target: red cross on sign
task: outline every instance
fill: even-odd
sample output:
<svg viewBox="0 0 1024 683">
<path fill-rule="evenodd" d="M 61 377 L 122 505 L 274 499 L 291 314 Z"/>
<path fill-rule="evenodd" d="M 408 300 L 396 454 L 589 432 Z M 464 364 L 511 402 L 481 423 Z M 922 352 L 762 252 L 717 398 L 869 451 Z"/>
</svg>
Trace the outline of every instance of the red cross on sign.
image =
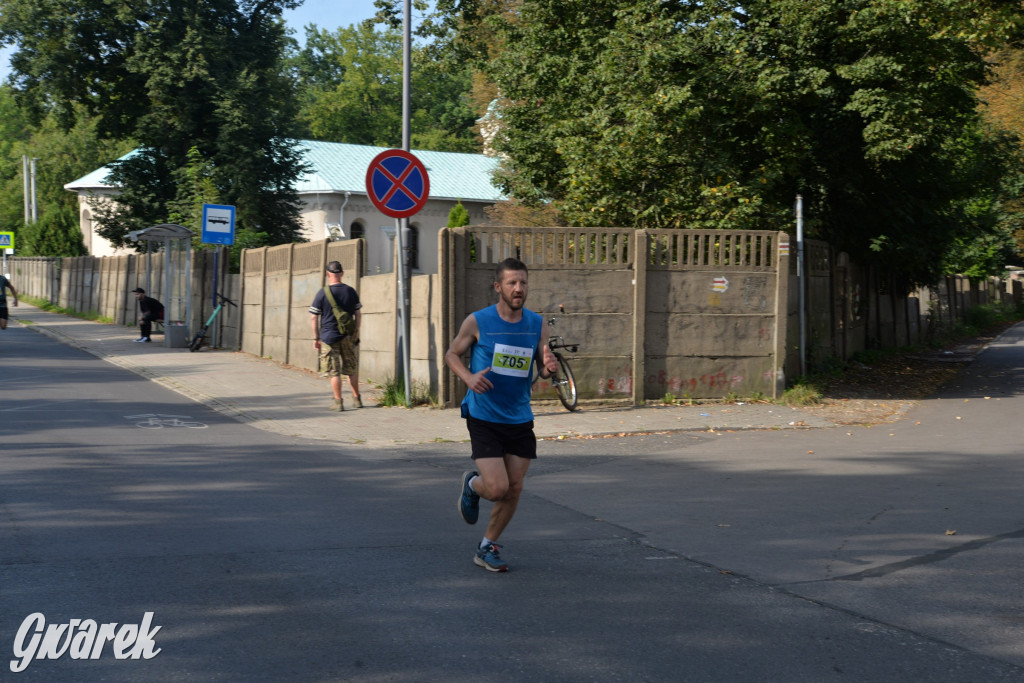
<svg viewBox="0 0 1024 683">
<path fill-rule="evenodd" d="M 377 155 L 369 165 L 366 176 L 366 185 L 368 196 L 376 208 L 386 215 L 395 218 L 406 218 L 418 212 L 425 204 L 429 197 L 429 179 L 426 168 L 418 158 L 406 151 L 397 149 L 389 149 Z"/>
</svg>

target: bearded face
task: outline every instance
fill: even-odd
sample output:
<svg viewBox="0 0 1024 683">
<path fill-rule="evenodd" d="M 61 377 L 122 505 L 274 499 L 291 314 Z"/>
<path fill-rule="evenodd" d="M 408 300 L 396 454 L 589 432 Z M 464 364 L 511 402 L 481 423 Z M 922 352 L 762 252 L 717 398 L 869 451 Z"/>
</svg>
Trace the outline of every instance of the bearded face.
<svg viewBox="0 0 1024 683">
<path fill-rule="evenodd" d="M 527 272 L 520 270 L 507 270 L 502 273 L 500 281 L 495 283 L 495 289 L 498 293 L 501 301 L 511 310 L 515 311 L 520 310 L 524 307 L 527 295 Z"/>
</svg>

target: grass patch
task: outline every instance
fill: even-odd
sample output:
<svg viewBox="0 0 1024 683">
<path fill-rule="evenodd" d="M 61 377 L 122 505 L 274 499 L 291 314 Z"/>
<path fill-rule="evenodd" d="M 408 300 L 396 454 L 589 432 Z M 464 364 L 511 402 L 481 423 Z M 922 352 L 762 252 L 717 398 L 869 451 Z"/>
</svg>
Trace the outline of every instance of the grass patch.
<svg viewBox="0 0 1024 683">
<path fill-rule="evenodd" d="M 789 388 L 785 390 L 780 399 L 780 402 L 790 407 L 814 405 L 819 403 L 822 397 L 821 390 L 813 382 L 807 381 L 801 381 Z"/>
<path fill-rule="evenodd" d="M 406 405 L 405 386 L 404 378 L 396 378 L 389 375 L 382 386 L 383 392 L 380 405 L 388 407 L 400 406 L 409 407 L 414 407 L 422 405 L 429 405 L 436 408 L 439 404 L 435 396 L 429 392 L 429 383 L 414 381 L 410 389 L 410 397 L 411 405 Z"/>
<path fill-rule="evenodd" d="M 113 324 L 113 320 L 111 317 L 102 315 L 95 311 L 78 312 L 73 310 L 55 305 L 46 300 L 27 296 L 22 296 L 20 299 L 46 312 L 50 312 L 86 320 L 109 324 Z"/>
</svg>

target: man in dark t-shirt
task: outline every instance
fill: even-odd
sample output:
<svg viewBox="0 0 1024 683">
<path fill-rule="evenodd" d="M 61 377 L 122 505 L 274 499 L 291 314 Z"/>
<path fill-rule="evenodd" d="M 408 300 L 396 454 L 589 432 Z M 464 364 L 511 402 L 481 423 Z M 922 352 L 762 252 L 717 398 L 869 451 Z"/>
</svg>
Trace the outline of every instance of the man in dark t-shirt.
<svg viewBox="0 0 1024 683">
<path fill-rule="evenodd" d="M 333 395 L 332 410 L 340 412 L 344 410 L 341 389 L 341 374 L 347 375 L 351 390 L 353 405 L 358 408 L 363 407 L 358 385 L 358 359 L 359 331 L 361 323 L 361 305 L 357 292 L 351 287 L 341 282 L 343 271 L 340 261 L 332 261 L 326 266 L 328 285 L 335 302 L 340 309 L 353 317 L 355 321 L 355 332 L 347 335 L 342 333 L 330 302 L 323 289 L 318 291 L 309 309 L 315 348 L 319 354 L 320 372 L 330 378 Z"/>
<path fill-rule="evenodd" d="M 152 341 L 150 338 L 153 321 L 163 321 L 164 317 L 164 308 L 161 302 L 152 297 L 146 296 L 145 290 L 140 287 L 132 290 L 135 295 L 139 305 L 140 314 L 138 318 L 141 336 L 134 342 L 148 343 Z"/>
<path fill-rule="evenodd" d="M 0 330 L 6 330 L 9 316 L 6 294 L 6 290 L 10 290 L 13 296 L 13 306 L 18 307 L 18 294 L 16 290 L 10 282 L 4 275 L 0 275 Z"/>
</svg>

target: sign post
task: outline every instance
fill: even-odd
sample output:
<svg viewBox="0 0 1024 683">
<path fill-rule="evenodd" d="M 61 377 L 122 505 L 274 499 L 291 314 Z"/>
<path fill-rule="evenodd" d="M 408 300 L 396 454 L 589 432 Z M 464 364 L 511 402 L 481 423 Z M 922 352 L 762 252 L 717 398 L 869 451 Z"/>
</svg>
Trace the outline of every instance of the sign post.
<svg viewBox="0 0 1024 683">
<path fill-rule="evenodd" d="M 232 246 L 235 240 L 235 206 L 225 205 L 203 204 L 203 211 L 202 244 L 208 244 Z M 212 305 L 215 310 L 218 303 L 217 297 L 218 287 L 218 256 L 220 249 L 215 249 L 214 253 L 212 299 Z M 214 327 L 211 343 L 215 347 L 218 341 L 218 327 Z"/>
<path fill-rule="evenodd" d="M 410 339 L 409 296 L 408 279 L 410 275 L 408 265 L 408 251 L 405 247 L 409 216 L 413 215 L 423 207 L 429 198 L 429 176 L 423 163 L 407 150 L 389 149 L 377 155 L 368 166 L 366 177 L 367 194 L 378 211 L 396 219 L 397 227 L 399 262 L 398 267 L 399 327 L 399 341 L 405 390 L 406 406 L 411 408 Z"/>
<path fill-rule="evenodd" d="M 235 236 L 235 207 L 226 205 L 203 204 L 202 244 L 233 245 Z"/>
<path fill-rule="evenodd" d="M 8 252 L 13 254 L 14 250 L 15 237 L 13 232 L 0 232 L 0 247 L 3 251 L 3 262 L 2 269 L 5 276 L 7 273 L 7 266 L 6 264 Z"/>
</svg>

